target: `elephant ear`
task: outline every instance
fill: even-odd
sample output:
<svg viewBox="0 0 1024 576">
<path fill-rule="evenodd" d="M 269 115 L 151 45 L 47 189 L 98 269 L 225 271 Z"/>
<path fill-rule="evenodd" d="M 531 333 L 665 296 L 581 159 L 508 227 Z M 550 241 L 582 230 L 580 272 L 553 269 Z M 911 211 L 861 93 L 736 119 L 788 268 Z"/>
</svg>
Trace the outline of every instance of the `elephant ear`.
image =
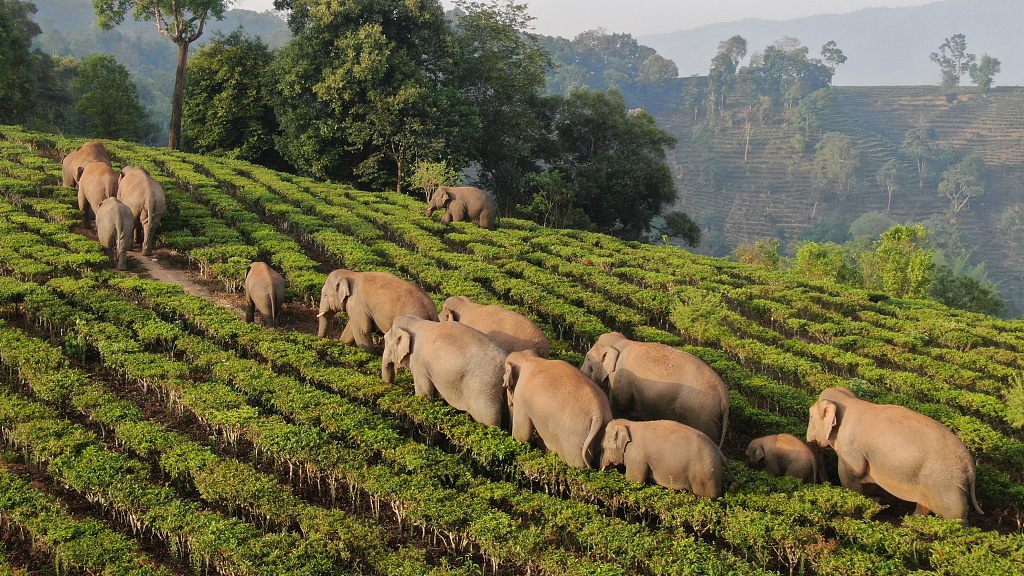
<svg viewBox="0 0 1024 576">
<path fill-rule="evenodd" d="M 436 192 L 436 201 L 437 205 L 444 206 L 450 201 L 450 193 L 447 188 L 439 188 Z"/>
<path fill-rule="evenodd" d="M 826 446 L 831 444 L 830 439 L 833 431 L 837 425 L 836 404 L 828 400 L 820 400 L 821 405 L 821 415 L 819 423 L 822 437 L 825 441 Z"/>
<path fill-rule="evenodd" d="M 752 443 L 749 447 L 747 453 L 748 461 L 751 463 L 756 465 L 761 463 L 765 457 L 764 447 L 760 443 L 754 444 Z"/>
<path fill-rule="evenodd" d="M 336 290 L 337 300 L 341 310 L 345 310 L 346 301 L 351 296 L 351 279 L 348 277 L 342 277 L 339 281 Z"/>
<path fill-rule="evenodd" d="M 615 446 L 617 453 L 624 453 L 626 445 L 631 441 L 631 434 L 628 427 L 624 425 L 618 425 L 613 427 L 613 445 Z"/>
<path fill-rule="evenodd" d="M 80 181 L 85 168 L 84 166 L 79 166 L 77 172 L 75 176 L 75 181 L 78 182 Z"/>
<path fill-rule="evenodd" d="M 459 322 L 459 316 L 457 312 L 449 308 L 444 308 L 443 313 L 444 321 L 452 321 Z"/>
<path fill-rule="evenodd" d="M 618 359 L 620 354 L 619 350 L 609 345 L 601 359 L 602 368 L 604 369 L 606 378 L 608 379 L 610 387 L 612 384 L 613 375 L 616 369 Z"/>
<path fill-rule="evenodd" d="M 398 363 L 404 363 L 411 352 L 412 340 L 412 335 L 407 329 L 396 327 L 391 331 L 394 332 L 393 340 L 394 348 L 394 357 Z"/>
</svg>

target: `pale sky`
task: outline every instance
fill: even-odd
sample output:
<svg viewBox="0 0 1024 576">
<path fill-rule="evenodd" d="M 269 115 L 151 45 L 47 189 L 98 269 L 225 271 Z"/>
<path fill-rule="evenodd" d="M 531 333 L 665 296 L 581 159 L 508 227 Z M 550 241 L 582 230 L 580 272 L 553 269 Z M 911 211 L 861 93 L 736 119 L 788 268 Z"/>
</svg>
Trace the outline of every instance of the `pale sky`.
<svg viewBox="0 0 1024 576">
<path fill-rule="evenodd" d="M 517 0 L 527 5 L 527 12 L 535 18 L 533 31 L 541 34 L 571 38 L 584 31 L 601 27 L 610 33 L 626 32 L 636 37 L 649 34 L 680 31 L 709 24 L 752 18 L 783 20 L 824 13 L 845 13 L 868 7 L 897 7 L 927 4 L 936 0 Z M 262 12 L 272 8 L 273 0 L 235 0 L 229 6 Z M 446 9 L 454 6 L 454 0 L 441 0 Z"/>
</svg>

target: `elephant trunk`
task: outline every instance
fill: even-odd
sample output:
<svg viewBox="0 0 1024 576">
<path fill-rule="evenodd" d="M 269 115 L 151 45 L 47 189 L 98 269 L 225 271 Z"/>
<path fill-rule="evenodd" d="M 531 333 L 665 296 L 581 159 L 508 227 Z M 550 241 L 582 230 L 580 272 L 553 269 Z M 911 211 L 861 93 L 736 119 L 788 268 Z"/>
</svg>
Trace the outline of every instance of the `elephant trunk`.
<svg viewBox="0 0 1024 576">
<path fill-rule="evenodd" d="M 382 363 L 382 379 L 384 383 L 388 384 L 392 384 L 394 381 L 396 372 L 394 363 L 388 360 L 384 360 Z"/>
<path fill-rule="evenodd" d="M 329 324 L 334 315 L 328 311 L 321 307 L 321 311 L 318 315 L 319 328 L 318 331 L 318 338 L 322 338 L 326 337 Z"/>
</svg>

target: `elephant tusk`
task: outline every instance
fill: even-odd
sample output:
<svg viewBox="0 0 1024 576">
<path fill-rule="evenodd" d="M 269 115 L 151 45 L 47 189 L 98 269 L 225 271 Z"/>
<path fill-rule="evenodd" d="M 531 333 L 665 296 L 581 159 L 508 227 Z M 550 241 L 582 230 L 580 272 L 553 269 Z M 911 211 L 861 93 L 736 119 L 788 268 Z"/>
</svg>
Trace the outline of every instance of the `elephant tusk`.
<svg viewBox="0 0 1024 576">
<path fill-rule="evenodd" d="M 326 313 L 327 312 L 320 312 L 317 316 L 317 318 L 319 318 L 323 317 Z"/>
</svg>

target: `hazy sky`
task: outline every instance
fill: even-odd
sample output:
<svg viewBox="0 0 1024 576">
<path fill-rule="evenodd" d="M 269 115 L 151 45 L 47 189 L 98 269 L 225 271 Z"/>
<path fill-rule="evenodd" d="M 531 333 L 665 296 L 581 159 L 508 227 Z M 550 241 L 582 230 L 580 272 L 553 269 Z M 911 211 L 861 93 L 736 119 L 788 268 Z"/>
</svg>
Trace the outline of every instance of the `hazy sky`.
<svg viewBox="0 0 1024 576">
<path fill-rule="evenodd" d="M 733 21 L 745 18 L 761 18 L 781 20 L 823 13 L 845 13 L 863 8 L 885 6 L 890 7 L 922 5 L 936 0 L 518 0 L 528 6 L 527 12 L 534 17 L 535 33 L 571 38 L 583 31 L 601 27 L 610 32 L 626 32 L 634 36 L 683 30 L 712 23 Z M 272 8 L 273 0 L 236 0 L 230 7 L 261 11 Z M 454 6 L 453 0 L 441 0 L 446 9 Z"/>
</svg>

